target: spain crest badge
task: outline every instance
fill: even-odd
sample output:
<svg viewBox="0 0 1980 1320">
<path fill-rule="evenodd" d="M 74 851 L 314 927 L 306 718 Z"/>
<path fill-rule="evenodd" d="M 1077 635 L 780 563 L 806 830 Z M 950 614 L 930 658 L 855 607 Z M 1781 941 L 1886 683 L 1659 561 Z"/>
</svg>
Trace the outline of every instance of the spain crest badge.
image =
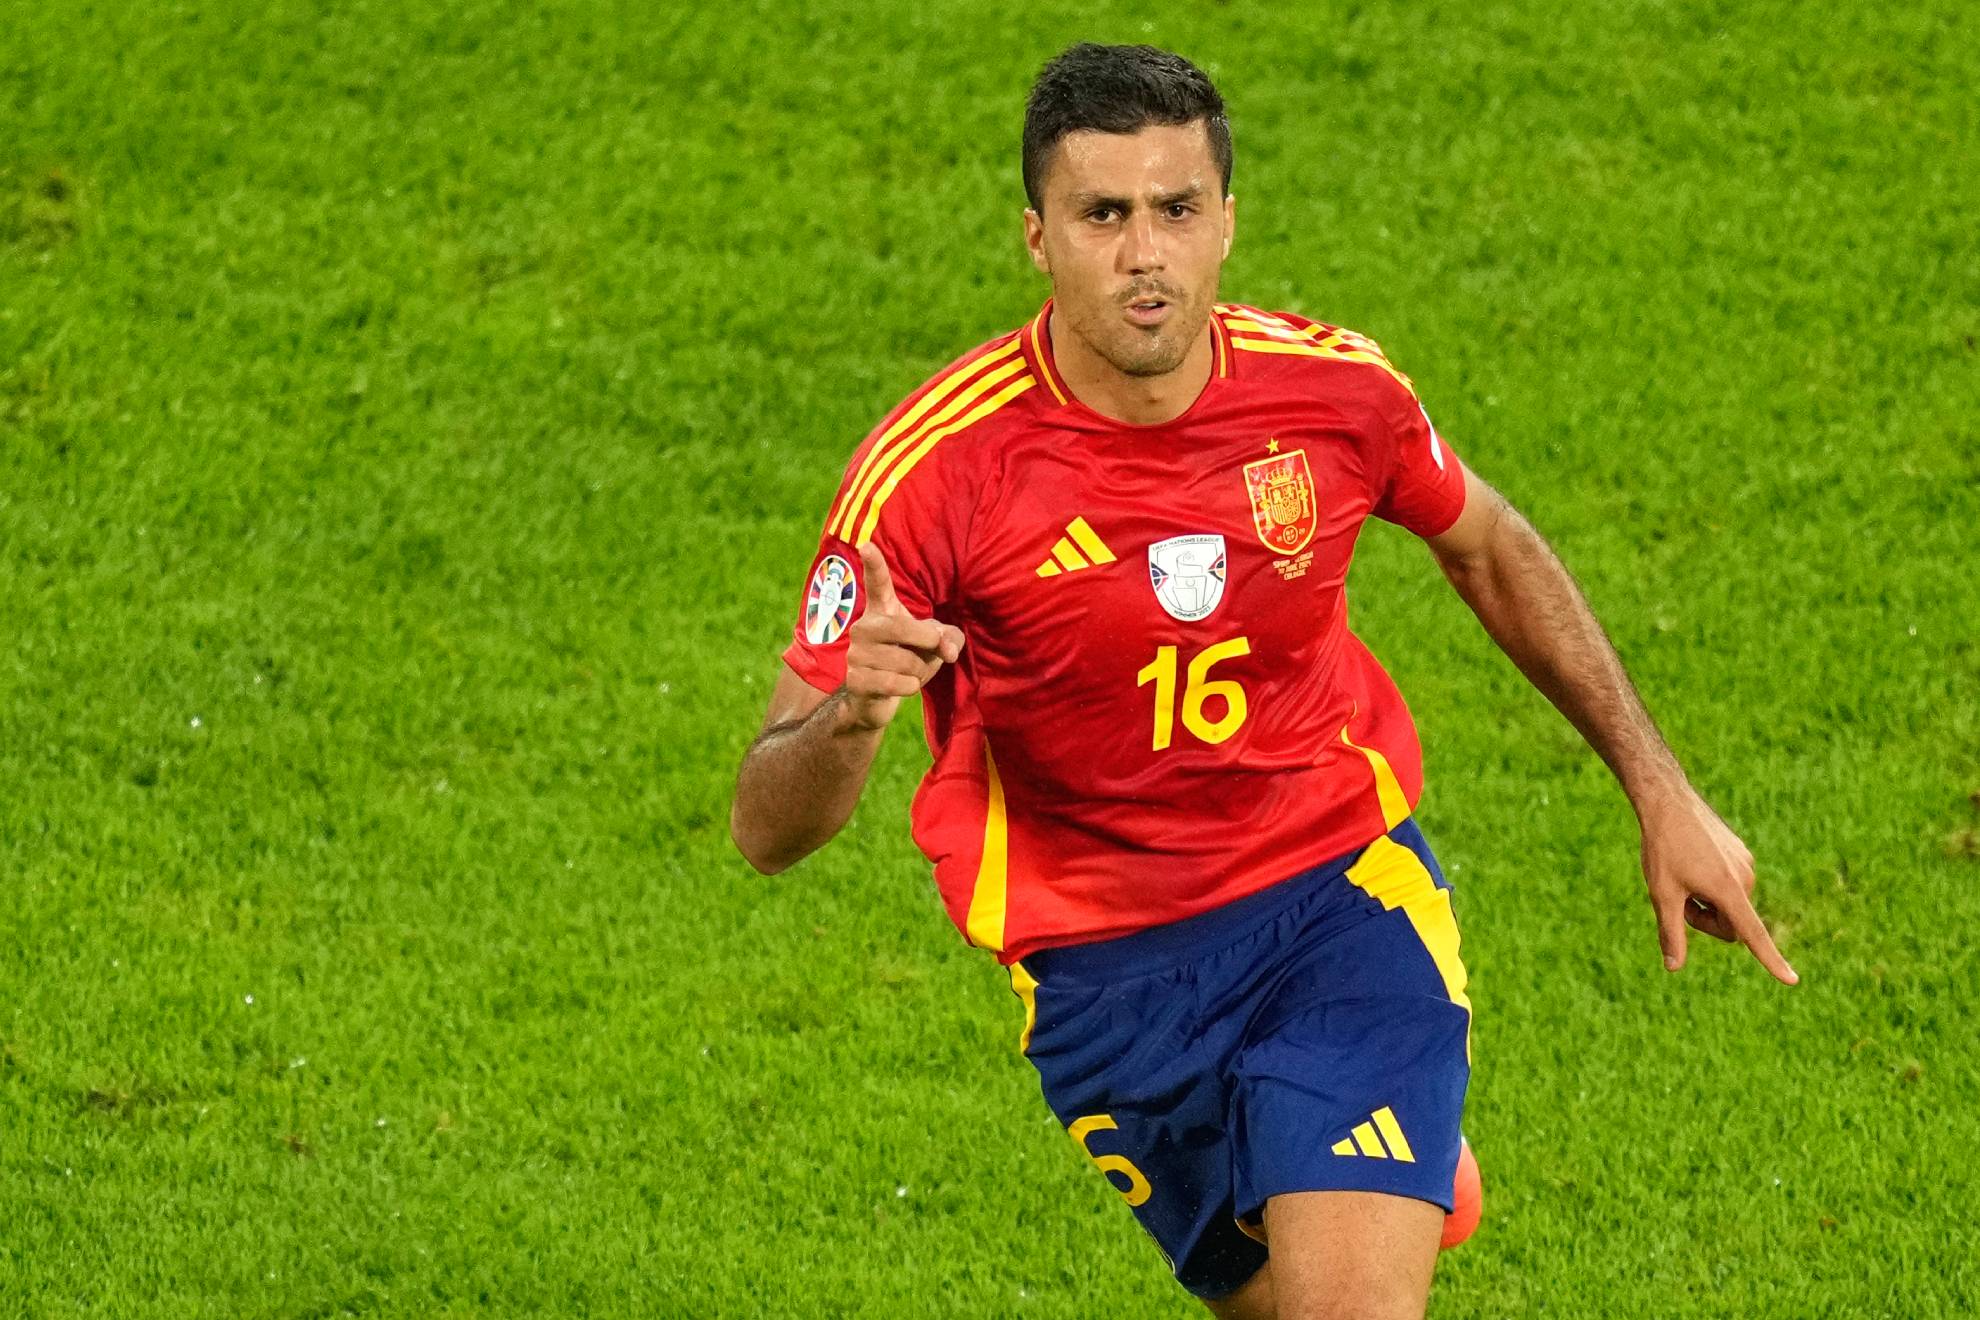
<svg viewBox="0 0 1980 1320">
<path fill-rule="evenodd" d="M 1308 544 L 1318 526 L 1314 486 L 1304 449 L 1246 463 L 1243 469 L 1256 533 L 1268 549 L 1280 555 L 1294 555 Z"/>
</svg>

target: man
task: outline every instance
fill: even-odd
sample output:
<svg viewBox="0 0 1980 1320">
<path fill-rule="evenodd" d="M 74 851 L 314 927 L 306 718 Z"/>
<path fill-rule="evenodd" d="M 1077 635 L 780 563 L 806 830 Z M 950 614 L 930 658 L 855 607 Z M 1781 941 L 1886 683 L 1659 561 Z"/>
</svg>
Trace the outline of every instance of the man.
<svg viewBox="0 0 1980 1320">
<path fill-rule="evenodd" d="M 758 870 L 783 869 L 830 839 L 852 812 L 882 734 L 906 696 L 921 694 L 933 763 L 912 806 L 913 829 L 956 926 L 1007 964 L 1028 1017 L 1023 1041 L 1052 1107 L 1157 1240 L 1183 1285 L 1222 1317 L 1421 1317 L 1460 1166 L 1470 1012 L 1448 887 L 1410 814 L 1422 790 L 1421 753 L 1400 694 L 1346 626 L 1343 584 L 1358 529 L 1371 513 L 1419 534 L 1490 634 L 1606 760 L 1634 804 L 1666 967 L 1683 965 L 1687 926 L 1744 945 L 1784 983 L 1796 981 L 1751 905 L 1751 856 L 1685 779 L 1568 574 L 1535 531 L 1438 436 L 1406 379 L 1369 339 L 1296 316 L 1216 301 L 1234 224 L 1229 126 L 1217 91 L 1188 61 L 1151 48 L 1076 45 L 1043 69 L 1027 106 L 1023 146 L 1026 246 L 1053 293 L 1034 321 L 963 356 L 894 409 L 854 455 L 830 513 L 786 666 L 739 775 L 731 832 Z"/>
</svg>

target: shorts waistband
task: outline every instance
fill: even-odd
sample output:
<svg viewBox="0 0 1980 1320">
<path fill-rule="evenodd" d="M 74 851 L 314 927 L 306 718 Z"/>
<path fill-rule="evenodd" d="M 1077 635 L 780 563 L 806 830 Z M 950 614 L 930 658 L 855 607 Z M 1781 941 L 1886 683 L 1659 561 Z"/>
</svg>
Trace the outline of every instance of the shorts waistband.
<svg viewBox="0 0 1980 1320">
<path fill-rule="evenodd" d="M 1041 983 L 1057 977 L 1104 981 L 1119 980 L 1160 971 L 1233 945 L 1266 925 L 1313 890 L 1347 871 L 1367 849 L 1362 848 L 1292 875 L 1261 890 L 1196 915 L 1107 940 L 1042 949 L 1018 960 Z"/>
</svg>

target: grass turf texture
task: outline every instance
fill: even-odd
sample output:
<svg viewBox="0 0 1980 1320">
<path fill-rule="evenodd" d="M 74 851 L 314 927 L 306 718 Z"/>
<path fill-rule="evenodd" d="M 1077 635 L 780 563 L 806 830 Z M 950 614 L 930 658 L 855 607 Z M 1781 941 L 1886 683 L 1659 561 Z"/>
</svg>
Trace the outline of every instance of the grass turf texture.
<svg viewBox="0 0 1980 1320">
<path fill-rule="evenodd" d="M 1137 5 L 1083 12 L 720 6 L 687 18 L 641 6 L 30 7 L 0 27 L 0 536 L 7 661 L 0 697 L 0 853 L 8 879 L 0 979 L 0 1312 L 186 1316 L 490 1313 L 1135 1316 L 1194 1315 L 1111 1191 L 1052 1123 L 1016 1050 L 1017 1002 L 943 921 L 903 820 L 925 754 L 910 726 L 894 732 L 847 835 L 794 873 L 757 879 L 725 839 L 731 769 L 755 726 L 837 470 L 871 421 L 942 361 L 1026 316 L 1044 292 L 1018 250 L 1016 140 L 1022 93 L 1041 60 L 1076 37 L 1170 43 L 1209 67 L 1234 107 L 1240 225 L 1226 295 L 1344 323 L 1382 339 L 1466 457 L 1528 509 L 1578 573 L 1682 756 L 1760 858 L 1764 907 L 1806 983 L 1780 990 L 1742 955 L 1703 946 L 1680 978 L 1661 972 L 1625 805 L 1595 760 L 1493 650 L 1406 535 L 1371 530 L 1354 577 L 1355 624 L 1404 685 L 1430 747 L 1425 824 L 1457 881 L 1478 1018 L 1471 1134 L 1487 1173 L 1486 1225 L 1442 1266 L 1432 1315 L 1919 1316 L 1976 1307 L 1973 988 L 1980 982 L 1980 655 L 1971 597 L 1979 497 L 1974 16 L 1933 6 L 1324 7 L 1281 18 L 1238 5 L 1146 24 Z"/>
</svg>

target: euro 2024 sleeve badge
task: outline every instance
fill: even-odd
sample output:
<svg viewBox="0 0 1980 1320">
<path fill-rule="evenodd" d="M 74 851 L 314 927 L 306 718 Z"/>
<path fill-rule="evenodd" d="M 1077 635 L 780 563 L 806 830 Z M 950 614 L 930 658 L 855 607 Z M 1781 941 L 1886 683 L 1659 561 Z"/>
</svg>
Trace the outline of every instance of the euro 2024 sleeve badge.
<svg viewBox="0 0 1980 1320">
<path fill-rule="evenodd" d="M 1179 621 L 1192 622 L 1205 618 L 1216 609 L 1223 596 L 1227 573 L 1225 541 L 1221 534 L 1196 534 L 1170 538 L 1150 545 L 1148 551 L 1150 581 L 1157 599 L 1167 613 Z"/>
<path fill-rule="evenodd" d="M 804 619 L 804 636 L 812 645 L 829 645 L 843 634 L 850 620 L 857 594 L 857 585 L 850 562 L 838 554 L 827 554 L 817 564 L 809 584 Z"/>
<path fill-rule="evenodd" d="M 1318 528 L 1313 479 L 1303 448 L 1245 464 L 1243 468 L 1255 529 L 1263 545 L 1280 556 L 1293 556 L 1306 546 Z"/>
</svg>

